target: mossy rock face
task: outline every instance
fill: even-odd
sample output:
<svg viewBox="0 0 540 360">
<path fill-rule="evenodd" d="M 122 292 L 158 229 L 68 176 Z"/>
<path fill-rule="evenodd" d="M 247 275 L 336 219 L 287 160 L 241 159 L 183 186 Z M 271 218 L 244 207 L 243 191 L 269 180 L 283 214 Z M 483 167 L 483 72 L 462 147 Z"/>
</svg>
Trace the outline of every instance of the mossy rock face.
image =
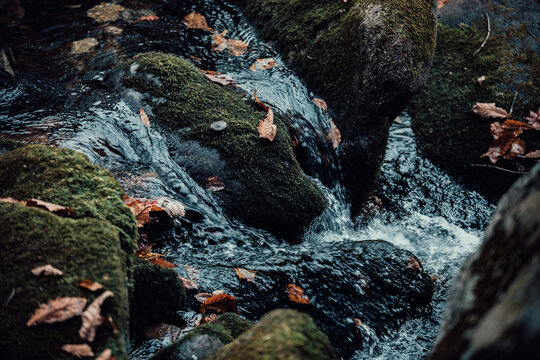
<svg viewBox="0 0 540 360">
<path fill-rule="evenodd" d="M 473 55 L 485 38 L 486 24 L 482 21 L 474 25 L 455 28 L 439 24 L 437 49 L 431 72 L 424 89 L 412 102 L 413 128 L 422 151 L 441 168 L 460 178 L 494 202 L 506 191 L 520 175 L 484 166 L 480 167 L 476 164 L 492 166 L 488 159 L 480 156 L 487 151 L 493 139 L 490 133 L 490 124 L 499 119 L 482 119 L 471 111 L 475 103 L 496 103 L 497 106 L 510 111 L 516 91 L 518 93 L 513 109 L 512 118 L 518 120 L 529 114 L 529 110 L 536 111 L 540 105 L 540 56 L 526 49 L 518 47 L 516 40 L 528 35 L 524 28 L 501 30 L 495 27 L 484 48 L 477 54 Z M 525 142 L 527 151 L 540 149 L 540 131 L 529 130 L 518 136 Z M 514 161 L 501 159 L 495 166 L 512 171 L 521 171 Z M 485 75 L 485 81 L 481 84 L 476 80 Z"/>
<path fill-rule="evenodd" d="M 335 360 L 336 357 L 327 338 L 317 327 L 308 315 L 292 310 L 274 310 L 263 317 L 254 327 L 238 337 L 235 341 L 218 350 L 206 359 L 211 360 L 250 360 L 255 359 L 270 360 Z"/>
<path fill-rule="evenodd" d="M 3 335 L 0 341 L 5 358 L 22 359 L 73 359 L 73 356 L 61 350 L 63 344 L 81 344 L 78 333 L 82 319 L 79 315 L 64 322 L 27 327 L 26 323 L 39 306 L 59 297 L 85 297 L 90 304 L 99 294 L 75 286 L 80 279 L 88 279 L 101 283 L 105 289 L 113 292 L 114 297 L 107 299 L 102 307 L 102 315 L 110 316 L 117 328 L 117 332 L 105 325 L 98 328 L 96 338 L 91 345 L 95 354 L 99 354 L 108 347 L 118 359 L 127 359 L 129 290 L 131 285 L 131 260 L 135 243 L 136 226 L 134 218 L 121 201 L 122 190 L 110 173 L 91 164 L 83 155 L 70 150 L 37 146 L 28 146 L 0 155 L 0 197 L 11 197 L 19 199 L 36 198 L 58 204 L 69 206 L 76 211 L 72 218 L 63 218 L 43 210 L 16 204 L 0 203 L 0 252 L 4 259 L 0 265 L 0 297 L 5 300 L 10 299 L 6 306 L 0 307 L 0 315 L 3 319 L 0 330 Z M 64 272 L 63 276 L 34 276 L 29 270 L 48 263 Z"/>
<path fill-rule="evenodd" d="M 413 95 L 423 83 L 427 75 L 435 47 L 435 21 L 432 0 L 353 0 L 348 2 L 323 0 L 302 1 L 298 0 L 236 0 L 242 7 L 246 15 L 257 21 L 264 38 L 275 41 L 283 56 L 307 83 L 310 88 L 325 99 L 336 115 L 334 119 L 343 136 L 341 146 L 346 184 L 353 202 L 353 207 L 357 206 L 371 189 L 378 173 L 385 151 L 388 129 L 392 121 L 403 109 Z"/>
<path fill-rule="evenodd" d="M 326 202 L 322 193 L 302 172 L 293 154 L 290 138 L 284 125 L 276 117 L 277 133 L 273 141 L 259 138 L 257 127 L 259 121 L 265 118 L 266 114 L 252 102 L 245 101 L 240 93 L 213 83 L 202 76 L 192 64 L 182 58 L 161 53 L 147 53 L 135 56 L 131 63 L 124 66 L 127 70 L 123 80 L 124 85 L 145 94 L 145 101 L 151 105 L 153 113 L 152 120 L 159 121 L 178 133 L 185 142 L 190 141 L 208 149 L 208 157 L 214 156 L 216 161 L 225 163 L 220 170 L 200 168 L 196 170 L 186 167 L 193 177 L 203 185 L 207 177 L 219 176 L 225 182 L 225 189 L 216 193 L 227 212 L 250 225 L 268 230 L 280 236 L 291 238 L 298 236 L 309 223 L 325 209 Z M 222 131 L 214 131 L 209 127 L 215 121 L 226 121 L 227 127 Z"/>
<path fill-rule="evenodd" d="M 176 312 L 184 308 L 186 297 L 184 286 L 178 275 L 174 270 L 165 268 L 151 263 L 145 260 L 138 260 L 135 262 L 133 275 L 135 284 L 130 309 L 130 325 L 133 328 L 138 328 L 155 323 L 162 322 L 171 324 L 176 319 Z"/>
</svg>

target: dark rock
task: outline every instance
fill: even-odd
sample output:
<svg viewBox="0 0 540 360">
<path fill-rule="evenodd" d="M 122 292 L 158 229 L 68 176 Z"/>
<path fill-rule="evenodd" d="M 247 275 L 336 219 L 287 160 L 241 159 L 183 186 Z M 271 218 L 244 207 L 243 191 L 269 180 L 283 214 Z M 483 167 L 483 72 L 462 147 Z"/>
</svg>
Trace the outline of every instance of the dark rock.
<svg viewBox="0 0 540 360">
<path fill-rule="evenodd" d="M 528 359 L 538 358 L 538 346 L 540 339 L 540 218 L 540 165 L 537 165 L 528 175 L 517 181 L 499 203 L 498 208 L 486 232 L 484 241 L 479 250 L 468 258 L 455 281 L 442 322 L 439 336 L 430 355 L 431 360 L 454 359 Z"/>
<path fill-rule="evenodd" d="M 224 346 L 224 343 L 217 338 L 206 335 L 198 335 L 188 340 L 183 342 L 176 350 L 170 360 L 183 360 L 204 359 L 220 348 Z"/>
</svg>

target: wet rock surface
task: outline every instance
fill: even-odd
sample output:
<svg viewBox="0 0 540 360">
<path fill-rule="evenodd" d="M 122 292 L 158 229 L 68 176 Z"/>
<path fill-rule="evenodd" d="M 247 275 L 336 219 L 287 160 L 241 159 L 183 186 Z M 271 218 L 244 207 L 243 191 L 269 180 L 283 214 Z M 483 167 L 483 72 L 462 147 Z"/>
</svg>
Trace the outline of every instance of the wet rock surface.
<svg viewBox="0 0 540 360">
<path fill-rule="evenodd" d="M 224 346 L 223 342 L 216 338 L 206 335 L 199 335 L 184 342 L 178 347 L 173 355 L 170 359 L 173 360 L 191 360 L 195 358 L 198 359 L 204 359 L 220 348 Z"/>
<path fill-rule="evenodd" d="M 488 228 L 483 242 L 479 250 L 468 258 L 455 281 L 443 319 L 439 335 L 429 359 L 507 359 L 511 358 L 530 359 L 537 357 L 538 345 L 540 338 L 540 287 L 538 281 L 540 273 L 540 256 L 539 252 L 540 234 L 540 221 L 538 215 L 540 208 L 540 166 L 537 165 L 529 174 L 517 181 L 499 203 L 497 210 Z"/>
</svg>

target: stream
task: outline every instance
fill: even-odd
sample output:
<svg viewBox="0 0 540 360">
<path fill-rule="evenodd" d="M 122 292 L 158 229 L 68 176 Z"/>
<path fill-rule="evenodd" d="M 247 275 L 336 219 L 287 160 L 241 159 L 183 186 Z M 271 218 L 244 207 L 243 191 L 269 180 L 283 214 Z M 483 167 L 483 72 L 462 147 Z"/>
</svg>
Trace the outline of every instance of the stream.
<svg viewBox="0 0 540 360">
<path fill-rule="evenodd" d="M 180 7 L 165 2 L 153 9 L 160 19 L 156 21 L 133 22 L 128 19 L 120 21 L 121 35 L 112 36 L 86 16 L 86 11 L 99 2 L 89 2 L 81 7 L 37 7 L 30 9 L 20 23 L 3 25 L 0 47 L 16 54 L 15 78 L 0 70 L 0 133 L 24 141 L 68 148 L 82 152 L 93 162 L 110 170 L 122 185 L 129 196 L 149 198 L 165 196 L 181 201 L 194 218 L 177 222 L 159 241 L 157 251 L 167 253 L 166 260 L 179 265 L 188 264 L 202 270 L 199 288 L 211 291 L 229 286 L 226 279 L 218 279 L 213 267 L 219 264 L 268 270 L 287 261 L 289 254 L 307 251 L 317 252 L 342 241 L 385 240 L 414 253 L 421 261 L 427 273 L 436 276 L 435 294 L 429 309 L 404 322 L 400 328 L 384 336 L 373 336 L 368 346 L 351 354 L 347 359 L 421 359 L 426 357 L 435 338 L 451 279 L 467 255 L 478 247 L 485 228 L 495 208 L 480 195 L 467 189 L 435 166 L 418 151 L 409 115 L 405 111 L 392 126 L 380 180 L 374 193 L 375 204 L 366 221 L 354 222 L 340 182 L 340 164 L 334 158 L 330 144 L 320 140 L 328 133 L 331 110 L 325 113 L 311 101 L 316 97 L 284 62 L 275 49 L 259 37 L 256 30 L 235 7 L 221 1 L 205 0 L 194 3 L 186 2 Z M 236 86 L 250 96 L 257 90 L 259 98 L 274 109 L 279 117 L 289 126 L 292 137 L 298 140 L 297 156 L 306 174 L 313 178 L 327 198 L 329 206 L 304 233 L 301 244 L 290 245 L 264 231 L 245 226 L 224 213 L 213 194 L 196 183 L 182 165 L 182 157 L 189 149 L 155 124 L 145 127 L 134 108 L 132 94 L 115 92 L 107 86 L 107 74 L 111 66 L 138 53 L 151 50 L 168 52 L 190 59 L 201 69 L 220 71 L 235 81 Z M 240 39 L 248 43 L 248 51 L 240 56 L 211 52 L 210 33 L 185 28 L 181 18 L 193 11 L 203 14 L 212 28 L 221 31 L 227 29 L 229 38 Z M 132 341 L 132 359 L 144 359 L 171 341 L 135 337 Z M 90 36 L 97 38 L 100 44 L 88 55 L 72 55 L 68 43 Z M 248 69 L 257 59 L 273 57 L 278 66 L 268 70 L 252 72 Z M 185 313 L 186 320 L 195 314 Z"/>
</svg>

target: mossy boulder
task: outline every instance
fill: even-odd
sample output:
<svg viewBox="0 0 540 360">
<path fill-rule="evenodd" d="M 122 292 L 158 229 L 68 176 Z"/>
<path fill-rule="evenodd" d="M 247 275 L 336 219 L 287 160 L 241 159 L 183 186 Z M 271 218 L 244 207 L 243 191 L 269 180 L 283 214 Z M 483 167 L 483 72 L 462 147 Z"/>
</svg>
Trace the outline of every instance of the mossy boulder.
<svg viewBox="0 0 540 360">
<path fill-rule="evenodd" d="M 332 360 L 337 359 L 327 338 L 317 327 L 308 315 L 292 310 L 274 310 L 266 315 L 252 328 L 240 336 L 233 342 L 218 350 L 206 359 L 211 360 L 250 360 L 254 359 L 269 360 Z"/>
<path fill-rule="evenodd" d="M 148 261 L 140 259 L 135 262 L 133 275 L 135 284 L 130 309 L 130 326 L 135 329 L 160 322 L 167 323 L 174 323 L 177 319 L 176 312 L 183 309 L 185 305 L 186 296 L 183 284 L 174 270 L 165 268 L 148 262 Z"/>
<path fill-rule="evenodd" d="M 195 159 L 189 160 L 189 154 L 183 154 L 183 165 L 198 182 L 204 185 L 208 177 L 220 176 L 226 188 L 216 193 L 227 212 L 250 225 L 268 230 L 280 236 L 291 238 L 298 236 L 309 223 L 325 209 L 326 202 L 322 193 L 302 172 L 293 154 L 291 141 L 285 126 L 276 117 L 277 133 L 273 141 L 260 138 L 256 127 L 267 114 L 256 106 L 254 102 L 244 100 L 243 94 L 210 82 L 188 61 L 176 56 L 159 53 L 147 53 L 136 56 L 131 62 L 124 66 L 127 70 L 123 78 L 123 84 L 144 94 L 153 114 L 152 121 L 160 122 L 182 138 L 181 145 L 187 146 Z M 222 131 L 213 131 L 209 125 L 217 121 L 226 121 L 227 127 Z M 205 165 L 210 159 L 223 165 L 215 167 L 195 166 L 203 157 Z"/>
<path fill-rule="evenodd" d="M 135 220 L 121 200 L 122 190 L 110 173 L 91 164 L 82 154 L 69 150 L 39 146 L 28 146 L 0 155 L 0 197 L 11 197 L 19 199 L 36 198 L 58 204 L 69 206 L 76 211 L 71 218 L 60 217 L 41 209 L 28 207 L 20 204 L 0 203 L 0 253 L 4 259 L 0 265 L 0 297 L 6 302 L 0 309 L 3 320 L 0 326 L 3 357 L 17 359 L 73 359 L 73 356 L 61 350 L 63 344 L 81 344 L 78 332 L 82 322 L 79 316 L 61 322 L 27 327 L 26 323 L 39 306 L 59 297 L 85 297 L 90 304 L 98 295 L 75 285 L 80 279 L 88 279 L 101 283 L 105 289 L 113 292 L 114 297 L 107 299 L 102 307 L 102 315 L 110 316 L 117 329 L 104 325 L 98 328 L 96 337 L 91 346 L 95 354 L 99 354 L 108 347 L 118 359 L 127 359 L 128 335 L 128 315 L 131 263 L 135 241 L 136 229 Z M 49 263 L 63 272 L 63 276 L 34 276 L 30 269 Z"/>
<path fill-rule="evenodd" d="M 421 150 L 439 166 L 468 184 L 494 202 L 502 195 L 519 176 L 519 172 L 530 166 L 527 162 L 501 159 L 493 166 L 487 158 L 481 158 L 493 141 L 489 124 L 500 119 L 482 119 L 471 111 L 475 103 L 493 103 L 509 111 L 513 107 L 512 118 L 518 121 L 529 115 L 529 110 L 537 111 L 540 104 L 540 56 L 522 45 L 521 40 L 529 36 L 526 27 L 501 28 L 495 27 L 484 48 L 479 53 L 473 55 L 485 38 L 487 26 L 484 20 L 478 19 L 471 24 L 452 27 L 442 24 L 438 26 L 437 49 L 432 68 L 424 89 L 412 102 L 413 127 Z M 518 136 L 525 142 L 527 151 L 540 149 L 540 131 L 529 130 Z M 493 19 L 494 15 L 490 12 L 491 20 L 496 24 L 501 22 Z M 477 81 L 482 76 L 486 76 L 484 82 Z M 531 6 L 539 7 L 530 0 Z"/>
<path fill-rule="evenodd" d="M 264 38 L 274 41 L 284 57 L 315 93 L 324 98 L 335 114 L 334 120 L 341 132 L 342 137 L 341 150 L 346 184 L 352 198 L 354 211 L 372 187 L 384 155 L 388 129 L 393 120 L 423 83 L 427 75 L 435 47 L 435 21 L 433 9 L 434 2 L 430 0 L 362 0 L 340 1 L 318 0 L 305 1 L 295 0 L 236 0 L 246 15 L 256 21 Z"/>
</svg>

